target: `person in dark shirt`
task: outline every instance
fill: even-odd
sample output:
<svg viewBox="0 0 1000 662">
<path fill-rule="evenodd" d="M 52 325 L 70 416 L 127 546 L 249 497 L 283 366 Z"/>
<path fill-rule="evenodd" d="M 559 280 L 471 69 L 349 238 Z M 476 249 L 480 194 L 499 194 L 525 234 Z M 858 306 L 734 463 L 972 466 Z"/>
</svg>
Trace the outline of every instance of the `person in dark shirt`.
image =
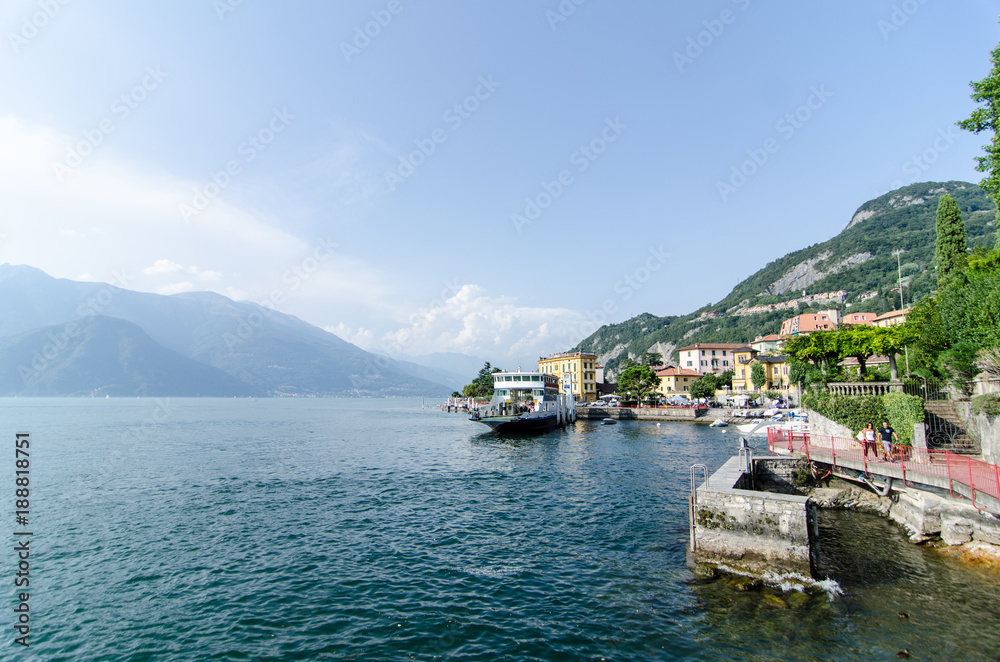
<svg viewBox="0 0 1000 662">
<path fill-rule="evenodd" d="M 885 453 L 886 460 L 892 457 L 892 445 L 894 438 L 897 445 L 899 442 L 898 433 L 891 427 L 888 421 L 883 421 L 882 425 L 877 432 L 880 436 Z"/>
</svg>

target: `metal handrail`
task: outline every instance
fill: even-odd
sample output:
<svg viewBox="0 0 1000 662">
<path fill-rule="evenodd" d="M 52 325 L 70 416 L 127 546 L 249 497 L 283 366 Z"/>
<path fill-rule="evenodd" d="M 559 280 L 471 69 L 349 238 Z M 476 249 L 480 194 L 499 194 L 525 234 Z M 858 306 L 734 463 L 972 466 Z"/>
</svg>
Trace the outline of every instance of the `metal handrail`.
<svg viewBox="0 0 1000 662">
<path fill-rule="evenodd" d="M 911 485 L 922 476 L 945 479 L 952 497 L 963 498 L 953 487 L 956 483 L 969 489 L 972 505 L 981 511 L 986 508 L 976 494 L 990 496 L 1000 501 L 1000 466 L 941 449 L 917 448 L 900 444 L 890 444 L 887 455 L 882 442 L 878 442 L 875 458 L 870 462 L 858 440 L 828 436 L 811 437 L 808 433 L 798 434 L 775 428 L 768 428 L 768 448 L 772 451 L 777 447 L 790 452 L 802 453 L 812 460 L 815 453 L 832 456 L 835 462 L 849 460 L 861 463 L 867 476 L 877 472 L 880 467 L 892 467 L 902 471 L 904 484 Z"/>
<path fill-rule="evenodd" d="M 703 472 L 705 487 L 709 488 L 709 478 L 708 469 L 705 464 L 698 463 L 691 465 L 690 470 L 691 495 L 693 496 L 695 505 L 697 502 L 697 495 L 696 474 L 699 470 Z"/>
</svg>

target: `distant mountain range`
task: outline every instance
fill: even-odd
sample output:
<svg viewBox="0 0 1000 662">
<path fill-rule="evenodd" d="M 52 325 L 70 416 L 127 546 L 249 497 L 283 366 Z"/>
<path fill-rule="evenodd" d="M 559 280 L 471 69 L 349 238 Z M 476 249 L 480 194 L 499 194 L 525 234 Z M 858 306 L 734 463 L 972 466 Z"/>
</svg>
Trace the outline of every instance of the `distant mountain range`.
<svg viewBox="0 0 1000 662">
<path fill-rule="evenodd" d="M 454 387 L 437 380 L 455 378 L 442 371 L 371 354 L 295 317 L 246 302 L 237 302 L 215 293 L 199 292 L 167 296 L 136 292 L 102 283 L 79 282 L 54 278 L 31 266 L 0 265 L 0 395 L 225 396 L 328 396 L 447 395 Z"/>
<path fill-rule="evenodd" d="M 890 192 L 861 205 L 841 233 L 831 239 L 794 252 L 772 262 L 737 285 L 723 300 L 687 315 L 662 317 L 645 313 L 618 324 L 603 326 L 574 349 L 596 352 L 607 370 L 613 373 L 625 357 L 639 358 L 648 351 L 659 352 L 668 360 L 676 360 L 676 348 L 700 342 L 749 342 L 760 335 L 777 334 L 781 321 L 809 309 L 852 306 L 850 310 L 881 313 L 900 308 L 897 261 L 895 251 L 902 250 L 900 261 L 907 305 L 936 289 L 935 266 L 936 212 L 940 196 L 948 192 L 955 198 L 963 214 L 969 245 L 993 245 L 996 235 L 994 203 L 980 187 L 966 181 L 916 183 Z M 843 305 L 825 301 L 800 303 L 798 308 L 766 309 L 776 304 L 783 304 L 810 295 L 842 290 L 847 292 Z"/>
</svg>

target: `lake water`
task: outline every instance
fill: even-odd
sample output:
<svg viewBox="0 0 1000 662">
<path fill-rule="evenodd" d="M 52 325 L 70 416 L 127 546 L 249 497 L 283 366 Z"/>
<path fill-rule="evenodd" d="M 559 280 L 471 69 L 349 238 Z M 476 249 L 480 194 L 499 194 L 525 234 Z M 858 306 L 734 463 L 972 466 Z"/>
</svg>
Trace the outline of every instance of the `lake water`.
<svg viewBox="0 0 1000 662">
<path fill-rule="evenodd" d="M 0 410 L 7 459 L 0 486 L 7 522 L 0 530 L 12 541 L 14 432 L 31 432 L 31 647 L 15 646 L 12 544 L 0 563 L 8 581 L 1 623 L 3 659 L 46 660 L 856 660 L 893 659 L 906 647 L 914 659 L 977 660 L 1000 658 L 1000 583 L 908 543 L 892 524 L 850 513 L 823 514 L 823 565 L 842 590 L 794 596 L 778 588 L 744 594 L 719 581 L 696 582 L 686 564 L 688 469 L 699 461 L 713 470 L 734 453 L 735 435 L 695 424 L 627 422 L 609 427 L 586 421 L 543 437 L 514 440 L 483 436 L 484 426 L 421 405 L 417 400 L 265 399 L 3 399 Z"/>
</svg>

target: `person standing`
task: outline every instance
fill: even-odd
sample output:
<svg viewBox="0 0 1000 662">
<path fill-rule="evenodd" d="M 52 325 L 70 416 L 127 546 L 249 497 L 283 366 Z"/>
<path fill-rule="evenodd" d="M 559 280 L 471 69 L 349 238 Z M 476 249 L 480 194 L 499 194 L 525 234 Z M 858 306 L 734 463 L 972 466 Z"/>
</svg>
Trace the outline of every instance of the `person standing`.
<svg viewBox="0 0 1000 662">
<path fill-rule="evenodd" d="M 892 444 L 894 438 L 896 443 L 899 443 L 898 433 L 891 427 L 888 421 L 883 421 L 881 426 L 878 431 L 885 453 L 886 459 L 892 458 Z"/>
<path fill-rule="evenodd" d="M 877 460 L 878 454 L 876 444 L 876 439 L 874 427 L 872 423 L 868 423 L 864 429 L 864 442 L 865 457 L 867 458 L 870 449 L 873 455 Z"/>
</svg>

